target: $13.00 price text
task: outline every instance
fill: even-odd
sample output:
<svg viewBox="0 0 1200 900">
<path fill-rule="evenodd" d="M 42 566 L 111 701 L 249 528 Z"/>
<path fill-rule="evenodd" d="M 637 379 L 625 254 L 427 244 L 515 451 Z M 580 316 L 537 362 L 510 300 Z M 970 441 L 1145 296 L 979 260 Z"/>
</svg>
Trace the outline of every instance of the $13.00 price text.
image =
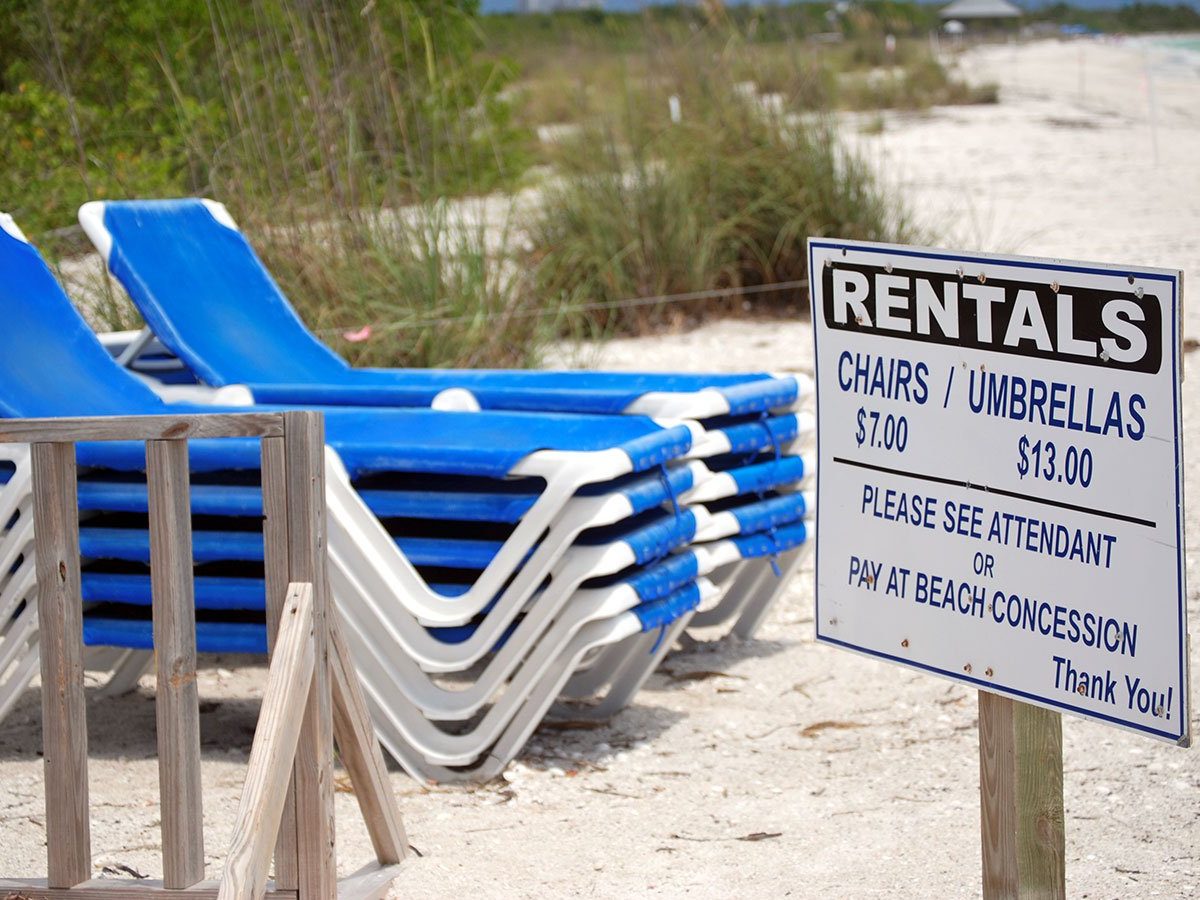
<svg viewBox="0 0 1200 900">
<path fill-rule="evenodd" d="M 1027 435 L 1022 435 L 1018 442 L 1018 453 L 1017 472 L 1022 481 L 1026 476 L 1052 482 L 1087 487 L 1091 484 L 1094 471 L 1093 455 L 1090 449 L 1077 447 L 1073 445 L 1060 446 L 1051 441 L 1038 440 L 1032 443 Z"/>
</svg>

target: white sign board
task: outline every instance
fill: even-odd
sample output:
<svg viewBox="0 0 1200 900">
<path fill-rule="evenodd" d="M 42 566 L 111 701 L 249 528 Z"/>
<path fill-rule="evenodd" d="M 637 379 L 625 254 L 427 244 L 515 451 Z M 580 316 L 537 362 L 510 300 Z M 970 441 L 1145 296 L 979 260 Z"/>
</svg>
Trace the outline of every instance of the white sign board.
<svg viewBox="0 0 1200 900">
<path fill-rule="evenodd" d="M 817 639 L 1039 705 L 1128 728 L 1172 742 L 1190 743 L 1184 559 L 1180 379 L 1181 273 L 813 239 L 809 249 L 816 358 L 818 423 Z"/>
</svg>

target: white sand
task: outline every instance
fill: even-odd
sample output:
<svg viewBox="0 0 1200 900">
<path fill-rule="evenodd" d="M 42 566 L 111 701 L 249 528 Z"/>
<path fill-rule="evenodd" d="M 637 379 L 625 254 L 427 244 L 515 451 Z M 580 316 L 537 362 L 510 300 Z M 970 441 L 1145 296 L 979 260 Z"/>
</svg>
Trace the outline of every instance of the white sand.
<svg viewBox="0 0 1200 900">
<path fill-rule="evenodd" d="M 631 707 L 605 729 L 540 732 L 502 785 L 475 790 L 424 790 L 398 771 L 394 776 L 413 844 L 424 856 L 409 860 L 395 896 L 430 898 L 551 896 L 856 897 L 970 897 L 980 893 L 975 693 L 949 683 L 812 644 L 811 571 L 801 572 L 755 642 L 728 641 L 673 658 Z M 1001 105 L 888 118 L 882 136 L 857 138 L 916 209 L 939 244 L 1200 270 L 1200 77 L 1195 69 L 1148 50 L 1158 111 L 1156 162 L 1148 117 L 1143 51 L 1136 45 L 1048 43 L 974 51 L 962 63 L 972 77 L 1001 83 Z M 1200 883 L 1200 755 L 1066 717 L 1065 740 L 1068 890 L 1071 897 L 1194 897 Z M 146 688 L 140 695 L 91 702 L 95 865 L 122 863 L 147 873 L 159 872 L 152 700 Z M 808 369 L 812 356 L 806 324 L 724 322 L 682 335 L 611 343 L 601 361 L 616 368 Z M 220 704 L 203 715 L 210 873 L 218 871 L 240 785 L 263 672 L 227 659 L 201 676 L 202 694 Z M 40 873 L 43 849 L 37 697 L 32 693 L 0 731 L 0 874 Z M 339 794 L 343 861 L 352 866 L 366 859 L 369 849 L 350 796 Z M 1184 426 L 1195 447 L 1199 401 L 1189 387 Z M 691 681 L 678 676 L 700 670 L 727 674 Z M 1187 336 L 1200 337 L 1195 311 L 1187 318 Z M 1189 543 L 1198 547 L 1197 516 L 1189 518 Z M 1200 613 L 1194 588 L 1188 596 L 1193 619 Z M 1187 561 L 1191 583 L 1197 585 L 1194 552 Z M 1188 488 L 1197 496 L 1193 453 Z"/>
</svg>

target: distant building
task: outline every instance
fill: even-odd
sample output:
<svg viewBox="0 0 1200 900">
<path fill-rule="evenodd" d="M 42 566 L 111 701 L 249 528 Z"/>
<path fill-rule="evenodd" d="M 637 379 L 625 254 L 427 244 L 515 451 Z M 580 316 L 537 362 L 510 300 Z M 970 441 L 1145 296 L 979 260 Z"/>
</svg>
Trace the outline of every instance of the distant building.
<svg viewBox="0 0 1200 900">
<path fill-rule="evenodd" d="M 948 24 L 953 22 L 968 26 L 999 27 L 1016 23 L 1023 14 L 1022 9 L 1007 0 L 956 0 L 940 11 L 940 18 Z"/>
<path fill-rule="evenodd" d="M 517 0 L 516 12 L 523 14 L 539 14 L 566 11 L 603 8 L 603 0 Z"/>
</svg>

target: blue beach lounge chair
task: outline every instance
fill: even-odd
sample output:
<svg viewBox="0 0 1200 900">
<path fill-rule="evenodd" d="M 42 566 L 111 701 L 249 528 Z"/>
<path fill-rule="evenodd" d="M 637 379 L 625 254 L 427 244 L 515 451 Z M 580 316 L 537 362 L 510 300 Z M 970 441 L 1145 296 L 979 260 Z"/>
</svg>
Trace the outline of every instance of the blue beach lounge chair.
<svg viewBox="0 0 1200 900">
<path fill-rule="evenodd" d="M 69 352 L 62 358 L 30 360 L 17 351 L 9 354 L 8 359 L 14 366 L 51 365 L 61 383 L 54 386 L 38 385 L 25 369 L 4 373 L 0 383 L 0 404 L 11 414 L 30 415 L 29 408 L 33 407 L 43 415 L 49 408 L 55 411 L 88 414 L 96 413 L 166 411 L 161 402 L 148 393 L 138 394 L 145 389 L 114 367 L 107 357 L 97 357 L 95 341 L 89 345 L 83 334 L 72 330 L 73 310 L 60 304 L 66 301 L 34 251 L 21 243 L 15 234 L 10 238 L 0 234 L 0 263 L 7 274 L 24 275 L 24 282 L 14 276 L 14 291 L 7 297 L 14 313 L 9 319 L 16 326 L 13 334 L 25 339 L 48 335 L 47 326 L 66 335 Z M 367 474 L 376 473 L 388 466 L 397 466 L 421 473 L 425 477 L 480 477 L 481 460 L 476 456 L 466 462 L 457 457 L 449 464 L 432 458 L 428 444 L 406 445 L 402 456 L 395 456 L 395 441 L 385 447 L 385 438 L 381 435 L 368 444 L 365 456 L 354 456 L 365 451 L 344 439 L 341 447 L 342 457 L 358 460 L 359 471 Z M 356 516 L 350 516 L 350 524 L 362 527 L 363 522 L 379 524 L 366 499 L 368 493 L 373 504 L 386 510 L 404 509 L 410 511 L 413 504 L 420 502 L 413 492 L 383 490 L 358 494 L 350 483 L 350 470 L 334 466 L 335 477 L 330 478 L 331 483 L 343 482 L 345 495 L 366 508 Z M 96 642 L 122 642 L 122 646 L 141 647 L 147 639 L 145 623 L 123 618 L 98 615 L 89 617 L 89 640 Z M 254 627 L 241 622 L 202 621 L 198 627 L 202 649 L 254 649 Z M 87 553 L 95 558 L 108 558 L 140 552 L 140 536 L 128 534 L 129 529 L 114 529 L 124 534 L 106 533 L 104 528 L 95 528 L 80 536 L 87 544 Z M 201 470 L 215 471 L 255 468 L 254 454 L 245 452 L 247 448 L 235 448 L 223 454 L 202 452 L 207 448 L 198 445 L 194 465 Z M 247 504 L 244 497 L 227 496 L 220 491 L 210 492 L 213 496 L 202 495 L 196 490 L 193 499 L 199 510 L 202 505 L 199 500 L 209 504 L 205 509 L 214 514 L 227 514 L 231 512 L 254 513 L 253 503 Z M 513 541 L 516 533 L 543 500 L 555 478 L 543 473 L 548 487 L 526 506 L 524 514 L 508 539 L 499 547 L 487 550 L 473 557 L 473 565 L 492 567 L 496 560 Z M 101 483 L 81 488 L 81 499 L 90 492 L 91 502 L 101 507 L 112 506 L 128 508 L 130 495 L 136 495 L 136 489 L 123 492 L 112 485 Z M 83 452 L 84 462 L 113 469 L 137 469 L 142 463 L 127 453 L 113 452 L 107 456 L 94 450 L 90 453 Z M 215 554 L 214 558 L 231 553 L 230 547 L 239 547 L 238 536 L 215 535 L 209 542 L 199 533 L 196 550 L 198 560 L 206 553 Z M 428 560 L 445 564 L 446 560 L 436 554 L 447 552 L 447 541 L 435 541 L 418 544 L 415 539 L 399 541 L 401 549 L 407 546 L 412 555 L 427 554 Z M 629 472 L 638 468 L 627 453 L 630 462 L 611 466 L 599 474 L 590 474 L 595 485 L 607 479 L 626 477 Z M 425 617 L 437 620 L 445 607 L 458 607 L 457 599 L 449 604 L 445 594 L 434 591 L 437 602 L 430 601 Z M 502 726 L 500 735 L 511 735 L 514 728 L 518 730 L 531 726 L 524 722 L 505 722 L 503 716 L 497 715 L 490 721 Z M 357 421 L 350 415 L 330 414 L 331 444 L 338 439 L 333 436 L 336 421 L 340 420 L 342 429 L 348 429 Z M 338 532 L 338 523 L 346 518 L 345 510 L 339 514 L 331 502 L 331 546 Z M 676 448 L 684 447 L 693 432 L 677 429 L 672 439 Z M 393 559 L 412 566 L 395 545 L 398 541 L 387 540 L 386 545 Z M 95 387 L 107 382 L 123 408 L 114 411 L 112 394 L 104 396 Z M 34 296 L 42 298 L 36 303 L 28 304 L 23 316 L 16 314 L 22 296 L 27 300 Z M 526 676 L 524 684 L 531 690 L 541 690 L 541 683 L 531 676 Z M 387 691 L 382 703 L 386 705 L 397 703 L 395 692 Z M 508 709 L 515 709 L 520 700 L 520 694 L 513 692 Z M 228 581 L 220 587 L 227 595 L 238 593 Z M 569 497 L 558 506 L 564 510 L 572 500 L 589 498 L 577 498 L 568 490 Z M 97 573 L 92 588 L 103 587 L 103 573 Z M 521 557 L 515 562 L 523 573 L 530 565 Z M 377 624 L 368 619 L 366 626 L 368 633 L 376 633 Z M 15 468 L 9 479 L 10 483 L 19 482 L 20 472 Z M 471 556 L 459 543 L 450 551 Z M 627 508 L 632 512 L 636 504 L 626 492 Z M 421 588 L 429 589 L 414 568 L 413 572 Z M 380 411 L 379 416 L 395 422 L 394 414 Z M 608 451 L 574 450 L 573 454 L 604 453 Z M 548 540 L 544 537 L 533 556 L 542 551 Z M 649 468 L 662 462 L 662 458 L 651 460 L 644 468 Z M 724 444 L 736 450 L 737 441 L 727 439 Z M 476 506 L 496 507 L 494 496 L 490 501 Z M 574 487 L 578 488 L 588 483 L 588 478 L 581 478 Z M 669 608 L 681 610 L 675 621 L 686 612 L 677 604 Z M 654 617 L 661 618 L 664 607 L 660 604 Z M 562 540 L 564 553 L 571 543 L 571 539 Z M 60 390 L 65 387 L 68 393 L 56 395 L 54 387 Z M 6 261 L 2 251 L 9 251 L 14 255 Z M 548 565 L 552 564 L 554 554 L 542 554 L 548 557 Z M 97 600 L 104 600 L 103 591 L 97 591 Z M 86 398 L 85 409 L 80 406 L 80 397 Z M 136 642 L 135 634 L 141 634 L 142 645 Z M 711 517 L 718 522 L 725 521 L 719 515 Z M 111 590 L 114 580 L 110 578 L 106 583 Z M 83 328 L 82 321 L 75 321 L 75 327 Z M 484 568 L 475 584 L 487 573 Z M 257 629 L 260 642 L 262 629 L 260 624 Z M 363 568 L 355 567 L 356 574 L 361 574 Z M 535 708 L 525 703 L 526 712 Z M 29 616 L 21 620 L 28 627 Z M 466 750 L 462 750 L 456 759 L 461 759 Z M 440 751 L 443 759 L 450 751 Z M 484 469 L 484 475 L 496 475 Z M 339 570 L 335 561 L 333 568 L 335 573 Z M 449 619 L 462 616 L 460 611 Z M 76 393 L 70 393 L 74 387 L 80 388 Z M 6 621 L 5 615 L 0 615 L 0 621 Z M 553 525 L 547 534 L 554 533 Z M 243 535 L 240 545 L 246 544 Z M 17 525 L 7 529 L 11 533 Z M 198 605 L 202 593 L 198 591 Z M 569 669 L 563 677 L 570 677 Z M 246 586 L 236 585 L 239 590 Z"/>
<path fill-rule="evenodd" d="M 701 599 L 715 594 L 713 587 L 697 576 L 727 562 L 753 555 L 746 538 L 703 545 L 705 552 L 689 550 L 617 582 L 575 592 L 570 604 L 574 617 L 560 617 L 470 733 L 446 734 L 401 699 L 414 670 L 385 634 L 381 645 L 378 623 L 348 615 L 348 634 L 356 660 L 364 672 L 376 718 L 385 734 L 386 747 L 416 776 L 447 781 L 479 777 L 478 757 L 494 766 L 499 751 L 492 747 L 516 731 L 527 734 L 544 713 L 547 702 L 521 705 L 545 676 L 563 681 L 571 672 L 554 667 L 561 646 L 573 654 L 577 645 L 571 641 L 586 625 L 588 632 L 580 647 L 623 646 L 645 640 L 632 630 L 636 620 L 640 631 L 678 626 Z M 150 649 L 151 623 L 144 617 L 114 616 L 112 601 L 150 605 L 149 577 L 84 572 L 84 599 L 101 604 L 86 617 L 85 638 L 88 643 Z M 220 579 L 202 576 L 197 581 L 197 603 L 202 616 L 197 628 L 200 649 L 217 651 L 264 652 L 265 633 L 262 626 L 239 621 L 205 621 L 205 610 L 263 608 L 261 581 L 246 594 L 245 579 Z M 632 532 L 620 542 L 593 542 L 614 565 L 649 557 L 657 549 L 668 549 L 689 535 L 692 529 L 666 528 L 661 520 L 656 526 Z M 132 536 L 127 529 L 109 529 L 86 523 L 80 535 L 84 555 L 93 560 L 131 554 L 142 562 L 148 557 L 148 542 L 143 530 Z M 114 484 L 83 482 L 79 491 L 83 507 L 114 506 L 121 512 L 144 509 L 145 490 L 139 485 L 122 497 Z M 619 657 L 629 661 L 629 673 L 613 673 L 619 681 L 635 687 L 649 674 L 658 658 L 631 650 Z M 768 510 L 769 502 L 757 511 L 741 510 L 738 518 L 745 528 L 768 524 L 786 516 L 782 509 Z M 197 533 L 196 556 L 201 563 L 211 562 L 212 548 L 208 533 Z M 202 514 L 221 509 L 206 492 L 196 506 Z M 357 603 L 344 603 L 346 591 L 334 591 L 345 609 L 357 610 Z M 517 634 L 510 634 L 497 655 L 515 646 Z M 664 609 L 681 611 L 677 619 L 664 618 Z M 612 550 L 628 547 L 628 560 Z M 773 552 L 780 548 L 775 537 L 769 545 Z M 345 573 L 345 567 L 334 565 L 333 573 Z M 506 746 L 520 748 L 509 739 Z"/>
<path fill-rule="evenodd" d="M 464 478 L 535 481 L 543 486 L 487 567 L 488 579 L 456 602 L 456 615 L 473 614 L 492 598 L 547 527 L 555 523 L 566 505 L 584 486 L 602 484 L 638 472 L 652 472 L 692 450 L 693 438 L 706 438 L 700 426 L 683 424 L 666 427 L 644 417 L 613 417 L 483 412 L 472 414 L 410 409 L 367 410 L 338 408 L 326 411 L 328 443 L 353 479 L 400 471 L 420 479 L 422 489 L 431 496 L 443 479 Z M 220 407 L 170 407 L 139 381 L 113 364 L 65 295 L 35 249 L 23 240 L 10 220 L 0 228 L 0 308 L 6 327 L 0 333 L 0 415 L 32 417 L 75 415 L 163 414 L 172 411 L 219 411 Z M 225 442 L 219 446 L 198 442 L 193 452 L 192 470 L 257 469 L 257 448 L 250 442 Z M 140 450 L 132 445 L 93 449 L 111 469 L 141 469 Z M 401 584 L 414 593 L 408 601 L 433 620 L 444 615 L 445 599 L 416 590 L 417 584 Z M 433 495 L 425 501 L 434 516 L 439 502 Z M 418 492 L 409 492 L 408 499 L 420 503 Z M 782 424 L 795 430 L 794 418 Z"/>
<path fill-rule="evenodd" d="M 142 314 L 149 330 L 205 384 L 215 387 L 245 384 L 258 402 L 336 405 L 431 406 L 443 395 L 453 397 L 468 392 L 481 408 L 554 412 L 623 413 L 698 420 L 793 408 L 810 383 L 804 378 L 758 374 L 684 374 L 571 371 L 352 369 L 305 327 L 223 205 L 206 199 L 91 202 L 80 208 L 80 222 Z"/>
<path fill-rule="evenodd" d="M 462 720 L 490 700 L 490 708 L 466 731 L 445 732 L 404 699 L 420 676 L 406 655 L 397 651 L 395 642 L 370 616 L 361 627 L 344 587 L 335 585 L 335 594 L 347 613 L 349 642 L 370 691 L 376 719 L 384 734 L 385 745 L 415 776 L 444 780 L 478 777 L 474 765 L 489 747 L 515 731 L 529 731 L 546 708 L 521 703 L 547 677 L 563 678 L 571 674 L 553 668 L 558 654 L 586 625 L 591 647 L 630 648 L 615 659 L 627 661 L 626 671 L 611 673 L 617 681 L 634 689 L 649 675 L 658 657 L 634 652 L 646 637 L 628 632 L 634 620 L 623 614 L 633 611 L 645 632 L 652 617 L 662 629 L 679 627 L 696 604 L 677 597 L 666 606 L 682 612 L 676 620 L 662 619 L 661 600 L 686 588 L 684 596 L 697 602 L 717 592 L 699 576 L 726 563 L 754 556 L 753 536 L 702 545 L 615 581 L 576 591 L 572 582 L 562 583 L 557 572 L 543 593 L 571 591 L 570 614 L 557 617 L 551 630 L 522 663 L 521 668 L 494 698 L 475 691 L 478 681 L 465 690 L 444 692 L 441 714 L 430 718 Z M 618 541 L 591 541 L 588 549 L 601 549 L 611 568 L 649 560 L 685 540 L 694 529 L 679 527 L 660 514 L 659 521 L 627 533 Z M 125 599 L 150 604 L 148 576 L 84 575 L 85 598 L 96 600 Z M 88 640 L 135 642 L 135 646 L 149 646 L 149 622 L 115 619 L 103 608 L 88 617 Z M 103 529 L 85 525 L 80 540 L 89 557 L 134 553 L 140 561 L 146 558 L 146 539 L 111 541 Z M 752 510 L 740 508 L 736 516 L 712 519 L 712 525 L 729 528 L 736 519 L 742 528 L 770 525 L 793 517 L 782 504 L 765 501 Z M 262 631 L 239 623 L 202 623 L 210 631 L 225 628 L 221 638 L 240 650 L 261 651 Z M 783 527 L 769 543 L 759 540 L 760 553 L 804 540 L 803 524 Z M 92 492 L 86 482 L 80 494 L 84 504 L 112 503 L 113 485 Z M 202 578 L 197 583 L 197 606 L 212 609 L 214 580 Z M 469 694 L 477 698 L 470 708 L 450 710 L 446 697 L 465 700 Z M 518 633 L 506 634 L 496 660 L 517 645 Z M 196 555 L 206 561 L 211 551 L 201 533 Z M 332 572 L 346 574 L 347 566 L 334 564 Z M 615 687 L 605 702 L 615 711 L 614 697 Z M 696 521 L 690 513 L 681 518 L 681 524 Z M 209 497 L 199 508 L 212 512 Z M 239 583 L 221 601 L 241 590 Z M 255 592 L 261 609 L 261 583 Z M 122 500 L 123 511 L 134 507 Z"/>
<path fill-rule="evenodd" d="M 360 475 L 399 470 L 432 478 L 445 476 L 538 479 L 544 486 L 484 569 L 484 585 L 472 585 L 480 609 L 523 561 L 535 539 L 556 524 L 563 507 L 581 486 L 609 481 L 637 471 L 653 470 L 687 450 L 697 430 L 682 426 L 663 428 L 648 420 L 488 414 L 482 416 L 424 411 L 336 411 L 327 416 L 330 441 L 349 470 Z M 170 411 L 152 392 L 113 365 L 71 306 L 36 252 L 8 220 L 0 232 L 0 264 L 5 275 L 1 291 L 5 318 L 0 411 L 11 416 L 159 413 Z M 223 446 L 196 445 L 192 463 L 195 470 L 256 469 L 254 446 L 227 443 Z M 143 465 L 135 448 L 93 449 L 91 462 L 114 468 L 136 469 Z M 448 604 L 409 567 L 407 587 L 434 617 Z M 466 603 L 455 603 L 456 615 L 471 614 Z M 437 496 L 429 496 L 427 502 L 437 506 Z"/>
<path fill-rule="evenodd" d="M 761 437 L 758 418 L 771 410 L 793 409 L 810 389 L 809 379 L 799 376 L 467 370 L 366 370 L 350 368 L 306 328 L 223 206 L 205 199 L 92 202 L 80 209 L 81 223 L 148 323 L 140 342 L 121 355 L 128 365 L 138 366 L 138 347 L 155 335 L 203 384 L 234 391 L 241 385 L 260 401 L 393 406 L 447 405 L 454 407 L 667 415 L 701 420 L 710 434 L 708 444 L 694 448 L 693 457 L 719 452 L 712 443 L 736 431 Z M 724 621 L 737 620 L 741 607 L 736 598 L 726 597 Z M 747 622 L 733 626 L 742 634 L 751 632 Z M 760 463 L 766 469 L 779 460 Z M 703 621 L 716 624 L 711 613 Z"/>
</svg>

